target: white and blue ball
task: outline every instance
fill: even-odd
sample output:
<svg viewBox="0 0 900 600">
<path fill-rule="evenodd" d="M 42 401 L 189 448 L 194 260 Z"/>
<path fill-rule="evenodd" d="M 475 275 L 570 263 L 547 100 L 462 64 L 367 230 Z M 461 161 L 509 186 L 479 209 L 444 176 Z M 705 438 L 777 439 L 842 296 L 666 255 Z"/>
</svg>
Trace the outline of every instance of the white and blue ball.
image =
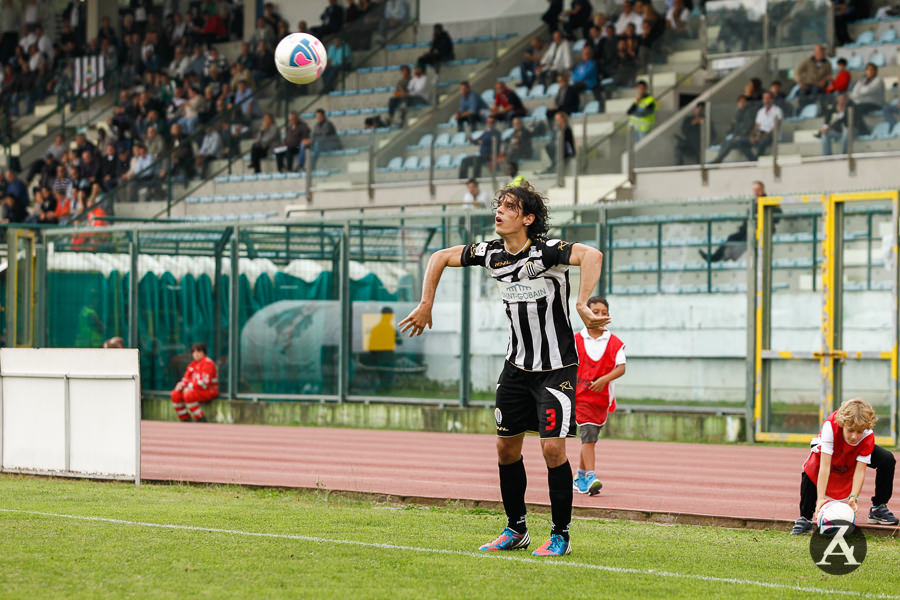
<svg viewBox="0 0 900 600">
<path fill-rule="evenodd" d="M 327 66 L 327 55 L 325 47 L 319 39 L 309 34 L 303 33 L 291 33 L 283 38 L 278 44 L 275 50 L 275 63 L 278 71 L 289 82 L 301 85 L 310 84 L 318 79 Z"/>
<path fill-rule="evenodd" d="M 852 508 L 845 502 L 836 500 L 831 500 L 823 505 L 818 514 L 818 522 L 819 532 L 824 535 L 831 535 L 837 532 L 837 526 L 846 524 L 855 525 L 856 515 Z"/>
</svg>

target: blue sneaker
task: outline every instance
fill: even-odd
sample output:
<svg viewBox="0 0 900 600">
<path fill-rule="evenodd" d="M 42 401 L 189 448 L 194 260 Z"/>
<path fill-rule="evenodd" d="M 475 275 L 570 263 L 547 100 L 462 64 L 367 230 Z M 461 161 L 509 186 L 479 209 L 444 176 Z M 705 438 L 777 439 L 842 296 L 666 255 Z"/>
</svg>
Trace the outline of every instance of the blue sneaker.
<svg viewBox="0 0 900 600">
<path fill-rule="evenodd" d="M 573 484 L 573 489 L 579 493 L 583 494 L 588 493 L 588 482 L 583 476 L 579 476 L 574 479 Z"/>
<path fill-rule="evenodd" d="M 598 479 L 593 476 L 591 478 L 585 481 L 586 492 L 591 496 L 597 495 L 600 491 L 602 487 L 602 482 Z"/>
<path fill-rule="evenodd" d="M 552 534 L 550 539 L 532 553 L 535 556 L 561 556 L 571 554 L 571 545 L 568 541 L 564 539 L 562 535 L 556 534 Z"/>
<path fill-rule="evenodd" d="M 508 527 L 503 531 L 498 538 L 491 542 L 480 547 L 479 551 L 500 551 L 507 550 L 526 549 L 530 543 L 530 537 L 528 532 L 521 534 Z"/>
</svg>

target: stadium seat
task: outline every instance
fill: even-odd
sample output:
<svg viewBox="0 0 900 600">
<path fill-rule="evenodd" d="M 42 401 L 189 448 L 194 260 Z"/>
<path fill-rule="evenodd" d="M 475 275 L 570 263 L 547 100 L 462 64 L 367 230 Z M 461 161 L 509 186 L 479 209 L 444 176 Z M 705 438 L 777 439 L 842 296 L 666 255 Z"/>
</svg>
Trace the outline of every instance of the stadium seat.
<svg viewBox="0 0 900 600">
<path fill-rule="evenodd" d="M 583 112 L 586 114 L 599 114 L 600 110 L 599 101 L 593 100 L 586 104 Z"/>
<path fill-rule="evenodd" d="M 429 170 L 431 166 L 431 156 L 424 156 L 419 162 L 415 170 Z"/>
<path fill-rule="evenodd" d="M 377 171 L 381 173 L 393 172 L 397 172 L 402 170 L 403 164 L 403 157 L 393 157 L 388 163 L 386 167 L 378 168 Z"/>
<path fill-rule="evenodd" d="M 451 168 L 453 158 L 449 153 L 439 156 L 435 162 L 435 169 L 447 169 Z"/>
<path fill-rule="evenodd" d="M 853 54 L 848 61 L 848 69 L 853 70 L 860 70 L 864 68 L 864 62 L 861 56 L 857 54 Z"/>
<path fill-rule="evenodd" d="M 558 93 L 560 88 L 559 84 L 554 82 L 545 90 L 544 95 L 545 98 L 555 98 Z"/>
<path fill-rule="evenodd" d="M 457 132 L 452 138 L 448 145 L 456 147 L 457 146 L 467 146 L 469 143 L 467 135 L 465 132 Z M 473 138 L 477 136 L 474 135 L 480 132 L 473 132 Z"/>
<path fill-rule="evenodd" d="M 792 117 L 786 120 L 793 121 L 801 121 L 807 119 L 819 118 L 819 105 L 816 103 L 812 103 L 805 106 L 796 117 Z"/>
<path fill-rule="evenodd" d="M 580 54 L 585 44 L 585 40 L 583 39 L 578 39 L 572 46 L 572 52 L 576 54 Z"/>
<path fill-rule="evenodd" d="M 889 137 L 892 138 L 896 138 L 900 137 L 900 123 L 896 123 L 893 128 L 890 132 Z M 883 124 L 887 125 L 887 122 Z M 877 125 L 876 128 L 877 130 Z"/>
<path fill-rule="evenodd" d="M 508 75 L 500 79 L 500 81 L 508 82 L 511 81 L 521 81 L 522 78 L 521 73 L 521 66 L 514 66 L 510 71 Z"/>
<path fill-rule="evenodd" d="M 865 135 L 858 137 L 862 141 L 881 139 L 886 139 L 891 136 L 891 130 L 890 125 L 886 122 L 881 122 L 876 125 L 869 135 Z"/>
<path fill-rule="evenodd" d="M 501 135 L 501 140 L 504 141 L 508 140 L 512 135 L 514 131 L 513 127 L 509 127 L 504 130 L 503 131 Z"/>
<path fill-rule="evenodd" d="M 409 149 L 414 150 L 414 149 L 429 148 L 434 138 L 433 134 L 424 134 L 419 140 L 417 144 L 408 146 Z"/>
<path fill-rule="evenodd" d="M 444 147 L 449 147 L 451 144 L 450 140 L 451 140 L 450 134 L 446 133 L 442 133 L 437 136 L 435 143 L 435 147 L 443 148 Z"/>
<path fill-rule="evenodd" d="M 402 170 L 407 171 L 412 171 L 418 168 L 419 161 L 419 157 L 415 156 L 411 156 L 406 158 L 402 165 Z"/>
<path fill-rule="evenodd" d="M 892 27 L 883 31 L 879 37 L 878 42 L 884 44 L 891 44 L 896 43 L 898 38 L 896 30 Z"/>
<path fill-rule="evenodd" d="M 481 97 L 484 102 L 489 106 L 494 102 L 494 89 L 486 89 L 481 93 Z"/>
<path fill-rule="evenodd" d="M 539 99 L 544 98 L 545 88 L 544 84 L 535 84 L 527 94 L 527 98 L 532 99 Z"/>
<path fill-rule="evenodd" d="M 466 158 L 467 154 L 465 153 L 460 153 L 455 156 L 452 163 L 452 168 L 459 168 L 464 159 Z"/>
<path fill-rule="evenodd" d="M 532 112 L 531 119 L 534 120 L 545 120 L 547 117 L 547 107 L 542 105 L 538 107 Z"/>
<path fill-rule="evenodd" d="M 882 68 L 886 66 L 887 62 L 885 55 L 880 52 L 874 52 L 869 58 L 869 62 L 877 67 Z"/>
<path fill-rule="evenodd" d="M 866 30 L 857 36 L 856 41 L 850 45 L 855 47 L 873 44 L 875 41 L 875 36 L 873 30 Z"/>
<path fill-rule="evenodd" d="M 515 90 L 516 94 L 520 97 L 519 98 L 523 100 L 527 98 L 529 93 L 529 89 L 525 86 L 518 86 Z"/>
</svg>

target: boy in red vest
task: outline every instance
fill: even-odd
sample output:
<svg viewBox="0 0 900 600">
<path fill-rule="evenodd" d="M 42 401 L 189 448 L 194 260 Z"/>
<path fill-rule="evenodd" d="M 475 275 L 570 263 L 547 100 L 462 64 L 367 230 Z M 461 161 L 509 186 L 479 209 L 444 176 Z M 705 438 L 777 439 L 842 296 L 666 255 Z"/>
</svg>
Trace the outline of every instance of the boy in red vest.
<svg viewBox="0 0 900 600">
<path fill-rule="evenodd" d="M 802 535 L 812 530 L 820 509 L 829 500 L 843 500 L 856 512 L 858 496 L 864 482 L 866 467 L 870 464 L 874 445 L 874 426 L 877 419 L 871 405 L 857 398 L 843 402 L 838 410 L 832 413 L 824 422 L 818 437 L 812 439 L 812 449 L 804 465 L 801 477 L 800 518 L 796 520 L 790 535 Z"/>
<path fill-rule="evenodd" d="M 195 343 L 192 347 L 192 361 L 187 368 L 184 376 L 172 392 L 171 396 L 177 416 L 182 422 L 191 422 L 191 414 L 197 422 L 206 422 L 207 420 L 199 404 L 210 401 L 218 396 L 218 388 L 217 369 L 215 363 L 207 355 L 206 343 Z"/>
<path fill-rule="evenodd" d="M 602 326 L 594 328 L 585 328 L 575 335 L 576 344 L 579 360 L 576 389 L 576 420 L 582 444 L 579 469 L 572 485 L 577 492 L 597 495 L 603 484 L 595 475 L 595 448 L 599 432 L 607 420 L 608 413 L 615 411 L 614 381 L 626 373 L 626 360 L 623 342 Z M 605 298 L 595 296 L 588 299 L 588 309 L 608 323 L 609 305 Z"/>
</svg>

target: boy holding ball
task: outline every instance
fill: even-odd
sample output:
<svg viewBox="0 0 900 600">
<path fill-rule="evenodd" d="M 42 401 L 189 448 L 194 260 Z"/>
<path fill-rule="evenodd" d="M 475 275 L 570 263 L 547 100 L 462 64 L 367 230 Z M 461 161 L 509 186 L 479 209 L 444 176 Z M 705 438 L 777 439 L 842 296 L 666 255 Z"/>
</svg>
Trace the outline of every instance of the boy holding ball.
<svg viewBox="0 0 900 600">
<path fill-rule="evenodd" d="M 858 499 L 864 481 L 866 468 L 870 464 L 874 445 L 874 426 L 877 419 L 871 406 L 863 400 L 856 398 L 842 403 L 839 409 L 831 414 L 825 421 L 818 436 L 812 440 L 812 448 L 803 468 L 801 479 L 800 518 L 795 521 L 791 535 L 802 535 L 812 530 L 820 509 L 829 500 L 843 500 L 856 512 Z"/>
<path fill-rule="evenodd" d="M 623 342 L 607 330 L 604 325 L 591 328 L 584 327 L 575 337 L 579 361 L 576 389 L 576 420 L 582 444 L 579 468 L 573 486 L 576 491 L 596 496 L 603 484 L 595 475 L 595 448 L 599 432 L 605 423 L 609 413 L 615 410 L 614 380 L 625 374 L 626 360 Z M 599 296 L 588 299 L 588 308 L 596 317 L 609 318 L 609 301 Z"/>
</svg>

